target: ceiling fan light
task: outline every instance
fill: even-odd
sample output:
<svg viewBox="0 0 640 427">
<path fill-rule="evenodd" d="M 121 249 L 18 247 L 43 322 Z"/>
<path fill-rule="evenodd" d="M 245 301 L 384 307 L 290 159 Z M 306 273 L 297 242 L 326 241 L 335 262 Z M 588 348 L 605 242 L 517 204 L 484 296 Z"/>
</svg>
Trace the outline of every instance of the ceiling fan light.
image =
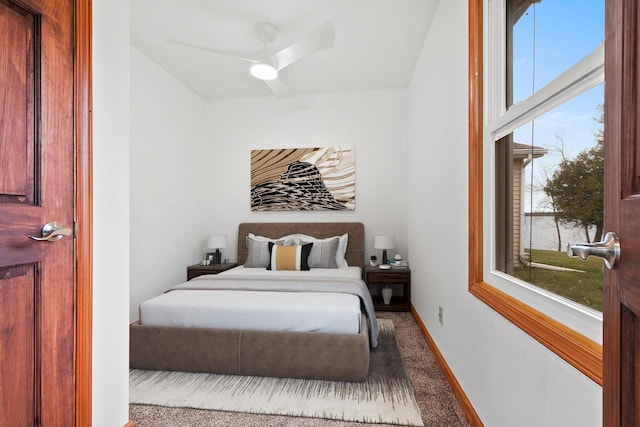
<svg viewBox="0 0 640 427">
<path fill-rule="evenodd" d="M 258 79 L 263 80 L 272 80 L 278 77 L 278 72 L 275 67 L 269 64 L 265 63 L 254 63 L 250 68 L 250 72 L 252 76 Z"/>
</svg>

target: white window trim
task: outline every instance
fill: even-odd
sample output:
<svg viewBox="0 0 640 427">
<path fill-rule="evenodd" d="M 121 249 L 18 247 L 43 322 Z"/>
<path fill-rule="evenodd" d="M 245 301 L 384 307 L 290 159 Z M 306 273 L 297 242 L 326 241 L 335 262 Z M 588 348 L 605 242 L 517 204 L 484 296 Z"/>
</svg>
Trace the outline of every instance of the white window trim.
<svg viewBox="0 0 640 427">
<path fill-rule="evenodd" d="M 602 313 L 576 303 L 560 296 L 531 285 L 495 269 L 495 168 L 495 141 L 557 106 L 599 84 L 604 81 L 604 49 L 602 45 L 598 47 L 589 55 L 529 97 L 512 106 L 506 111 L 505 101 L 506 39 L 506 23 L 504 19 L 505 0 L 490 0 L 485 2 L 484 49 L 483 61 L 485 65 L 483 85 L 486 89 L 484 100 L 484 144 L 483 195 L 484 218 L 483 268 L 485 272 L 485 281 L 527 305 L 554 319 L 597 343 L 602 344 Z"/>
<path fill-rule="evenodd" d="M 493 139 L 497 140 L 507 135 L 522 126 L 530 122 L 533 118 L 538 117 L 580 94 L 586 92 L 604 81 L 604 46 L 601 44 L 589 55 L 529 97 L 513 105 L 502 116 L 496 116 L 494 122 L 489 126 L 493 130 Z"/>
</svg>

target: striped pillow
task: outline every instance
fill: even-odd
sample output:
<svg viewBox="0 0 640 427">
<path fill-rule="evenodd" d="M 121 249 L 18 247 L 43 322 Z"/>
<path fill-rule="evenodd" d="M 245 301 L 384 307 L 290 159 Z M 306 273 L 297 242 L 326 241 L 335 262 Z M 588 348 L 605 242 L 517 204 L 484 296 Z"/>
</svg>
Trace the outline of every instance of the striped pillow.
<svg viewBox="0 0 640 427">
<path fill-rule="evenodd" d="M 313 243 L 309 243 L 301 245 L 297 245 L 283 246 L 268 242 L 268 247 L 270 255 L 270 262 L 266 270 L 309 270 L 308 259 Z"/>
<path fill-rule="evenodd" d="M 336 256 L 339 244 L 339 238 L 336 237 L 331 239 L 312 242 L 313 246 L 309 256 L 308 263 L 311 268 L 338 268 L 336 260 Z"/>
<path fill-rule="evenodd" d="M 246 238 L 247 253 L 247 257 L 244 264 L 244 268 L 265 268 L 269 264 L 270 256 L 268 248 L 268 242 L 272 242 L 278 244 L 282 244 L 282 241 L 261 236 L 256 236 L 250 232 Z"/>
</svg>

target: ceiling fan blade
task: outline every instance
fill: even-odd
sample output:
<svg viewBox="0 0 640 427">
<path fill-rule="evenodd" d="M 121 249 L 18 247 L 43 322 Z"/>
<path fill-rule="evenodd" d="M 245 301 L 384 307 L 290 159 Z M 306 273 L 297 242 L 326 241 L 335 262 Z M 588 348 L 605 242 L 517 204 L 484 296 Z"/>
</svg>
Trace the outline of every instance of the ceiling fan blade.
<svg viewBox="0 0 640 427">
<path fill-rule="evenodd" d="M 253 62 L 260 62 L 264 60 L 264 52 L 260 51 L 261 52 L 251 53 L 235 51 L 219 49 L 197 45 L 172 39 L 165 40 L 169 43 L 181 45 L 207 52 L 227 56 L 246 61 Z"/>
<path fill-rule="evenodd" d="M 269 87 L 276 97 L 276 98 L 280 99 L 285 98 L 291 96 L 291 92 L 289 90 L 278 78 L 270 80 L 264 80 L 265 84 Z"/>
<path fill-rule="evenodd" d="M 331 48 L 334 44 L 335 38 L 335 26 L 333 22 L 327 21 L 300 40 L 285 48 L 275 54 L 278 71 L 286 67 L 310 54 Z"/>
</svg>

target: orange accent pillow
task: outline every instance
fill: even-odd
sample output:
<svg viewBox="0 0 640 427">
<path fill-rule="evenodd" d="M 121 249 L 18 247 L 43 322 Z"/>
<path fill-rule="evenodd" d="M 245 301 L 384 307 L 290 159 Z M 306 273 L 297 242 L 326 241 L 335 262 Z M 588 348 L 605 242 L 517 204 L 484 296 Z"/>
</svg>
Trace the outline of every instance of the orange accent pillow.
<svg viewBox="0 0 640 427">
<path fill-rule="evenodd" d="M 274 244 L 273 242 L 268 242 L 268 246 L 270 257 L 270 261 L 267 270 L 309 270 L 308 259 L 313 243 L 309 243 L 301 245 L 292 245 L 286 246 Z"/>
</svg>

